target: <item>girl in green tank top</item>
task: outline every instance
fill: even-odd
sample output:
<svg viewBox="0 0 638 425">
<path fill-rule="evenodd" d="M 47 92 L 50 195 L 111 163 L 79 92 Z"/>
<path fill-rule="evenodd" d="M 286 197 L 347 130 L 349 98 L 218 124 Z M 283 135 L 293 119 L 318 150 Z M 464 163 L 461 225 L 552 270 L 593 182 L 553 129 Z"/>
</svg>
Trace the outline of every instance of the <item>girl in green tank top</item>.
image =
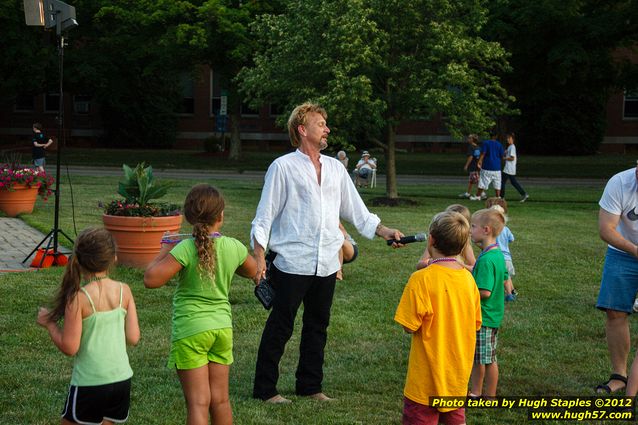
<svg viewBox="0 0 638 425">
<path fill-rule="evenodd" d="M 224 218 L 224 199 L 217 189 L 207 184 L 198 184 L 189 191 L 184 204 L 184 217 L 193 226 L 192 237 L 179 242 L 176 235 L 169 235 L 163 240 L 160 252 L 147 268 L 144 277 L 146 288 L 160 288 L 175 276 L 178 282 L 173 297 L 173 326 L 168 366 L 176 369 L 183 391 L 187 406 L 187 424 L 208 424 L 211 417 L 214 424 L 232 424 L 232 411 L 229 399 L 229 371 L 232 360 L 232 321 L 230 304 L 228 297 L 231 282 L 235 274 L 255 280 L 257 272 L 256 262 L 239 240 L 219 234 Z"/>
<path fill-rule="evenodd" d="M 62 423 L 113 423 L 104 416 L 122 423 L 128 416 L 128 405 L 130 398 L 130 380 L 133 375 L 126 350 L 127 345 L 136 345 L 139 340 L 140 333 L 134 299 L 129 286 L 108 278 L 108 271 L 114 265 L 116 258 L 115 241 L 106 229 L 89 228 L 80 233 L 75 243 L 73 254 L 66 268 L 62 282 L 51 309 L 40 306 L 37 323 L 46 329 L 57 348 L 65 354 L 74 357 L 74 363 L 69 394 L 65 407 Z M 109 404 L 107 391 L 115 389 L 122 392 L 124 401 L 115 406 Z M 58 323 L 64 318 L 63 324 Z"/>
</svg>

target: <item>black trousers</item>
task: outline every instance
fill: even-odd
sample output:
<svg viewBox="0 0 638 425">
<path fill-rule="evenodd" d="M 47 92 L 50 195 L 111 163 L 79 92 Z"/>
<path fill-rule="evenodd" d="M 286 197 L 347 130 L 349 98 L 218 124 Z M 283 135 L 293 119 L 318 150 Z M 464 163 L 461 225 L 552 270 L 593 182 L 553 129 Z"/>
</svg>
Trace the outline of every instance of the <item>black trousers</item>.
<svg viewBox="0 0 638 425">
<path fill-rule="evenodd" d="M 521 196 L 525 196 L 526 192 L 525 191 L 518 182 L 515 175 L 512 175 L 502 172 L 502 179 L 500 195 L 503 198 L 505 198 L 505 186 L 508 179 L 512 181 L 511 182 L 514 187 L 519 193 Z"/>
<path fill-rule="evenodd" d="M 327 330 L 335 287 L 336 273 L 326 277 L 306 276 L 284 273 L 272 265 L 272 281 L 275 291 L 275 297 L 272 310 L 267 320 L 262 336 L 257 357 L 253 397 L 266 400 L 278 394 L 276 386 L 279 376 L 279 363 L 287 343 L 292 335 L 295 320 L 300 304 L 304 303 L 303 323 L 301 336 L 299 361 L 296 373 L 296 395 L 311 395 L 322 391 L 324 351 L 327 339 Z"/>
</svg>

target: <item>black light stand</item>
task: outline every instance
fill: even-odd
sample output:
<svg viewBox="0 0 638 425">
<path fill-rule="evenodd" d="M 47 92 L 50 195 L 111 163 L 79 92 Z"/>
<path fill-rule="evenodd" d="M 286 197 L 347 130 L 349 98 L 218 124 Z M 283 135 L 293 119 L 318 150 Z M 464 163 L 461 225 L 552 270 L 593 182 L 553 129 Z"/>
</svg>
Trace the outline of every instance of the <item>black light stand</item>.
<svg viewBox="0 0 638 425">
<path fill-rule="evenodd" d="M 65 145 L 64 122 L 63 71 L 65 38 L 62 30 L 73 28 L 78 25 L 75 19 L 75 8 L 57 0 L 24 0 L 25 12 L 25 19 L 28 25 L 43 25 L 49 28 L 55 26 L 58 41 L 59 73 L 59 103 L 58 126 L 58 139 L 56 157 L 56 167 L 54 219 L 54 225 L 51 230 L 27 256 L 21 263 L 25 263 L 46 241 L 46 247 L 40 261 L 41 268 L 47 255 L 53 255 L 55 265 L 67 263 L 56 260 L 63 254 L 58 252 L 58 235 L 62 234 L 73 245 L 73 241 L 59 226 L 60 177 L 61 150 Z M 48 252 L 52 247 L 52 254 Z"/>
</svg>

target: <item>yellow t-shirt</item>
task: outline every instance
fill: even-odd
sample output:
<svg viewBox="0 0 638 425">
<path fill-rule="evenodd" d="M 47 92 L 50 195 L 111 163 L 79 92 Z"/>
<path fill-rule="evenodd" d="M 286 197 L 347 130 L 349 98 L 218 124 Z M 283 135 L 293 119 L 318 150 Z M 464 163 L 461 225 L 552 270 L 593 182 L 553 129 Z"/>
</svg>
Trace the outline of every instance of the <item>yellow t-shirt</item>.
<svg viewBox="0 0 638 425">
<path fill-rule="evenodd" d="M 476 340 L 476 331 L 481 327 L 481 315 L 480 296 L 475 282 L 470 272 L 464 269 L 458 270 L 448 268 L 438 264 L 433 264 L 412 274 L 405 288 L 394 318 L 396 322 L 413 331 L 404 395 L 411 400 L 424 405 L 430 405 L 429 397 L 465 397 L 467 393 L 468 383 L 472 367 Z M 439 408 L 442 412 L 455 410 L 451 408 Z"/>
</svg>

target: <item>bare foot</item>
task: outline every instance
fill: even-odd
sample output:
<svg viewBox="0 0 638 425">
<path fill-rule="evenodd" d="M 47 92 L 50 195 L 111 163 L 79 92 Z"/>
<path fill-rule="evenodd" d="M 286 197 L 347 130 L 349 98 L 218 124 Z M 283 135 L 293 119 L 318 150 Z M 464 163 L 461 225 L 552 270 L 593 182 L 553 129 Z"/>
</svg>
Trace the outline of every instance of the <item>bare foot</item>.
<svg viewBox="0 0 638 425">
<path fill-rule="evenodd" d="M 285 404 L 292 403 L 292 401 L 283 397 L 284 396 L 282 396 L 278 394 L 266 400 L 264 400 L 265 403 L 276 404 Z"/>
</svg>

